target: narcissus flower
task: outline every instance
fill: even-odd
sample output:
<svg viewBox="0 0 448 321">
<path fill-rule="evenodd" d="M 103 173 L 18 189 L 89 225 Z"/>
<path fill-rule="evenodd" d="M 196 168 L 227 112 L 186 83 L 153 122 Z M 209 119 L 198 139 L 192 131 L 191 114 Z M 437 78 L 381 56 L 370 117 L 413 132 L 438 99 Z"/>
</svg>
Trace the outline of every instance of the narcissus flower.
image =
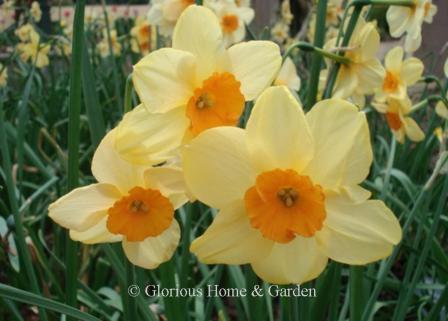
<svg viewBox="0 0 448 321">
<path fill-rule="evenodd" d="M 32 17 L 35 22 L 39 22 L 40 21 L 42 16 L 42 12 L 40 7 L 39 2 L 35 1 L 33 1 L 31 5 L 30 13 Z"/>
<path fill-rule="evenodd" d="M 49 64 L 48 54 L 50 50 L 50 44 L 41 44 L 39 35 L 34 29 L 31 25 L 27 24 L 17 30 L 16 29 L 16 34 L 22 42 L 18 43 L 16 47 L 22 61 L 27 62 L 34 64 L 39 68 L 43 68 Z"/>
<path fill-rule="evenodd" d="M 401 238 L 401 228 L 393 213 L 380 200 L 368 200 L 371 194 L 358 185 L 368 176 L 372 158 L 369 131 L 365 115 L 353 105 L 343 100 L 335 99 L 321 101 L 305 115 L 301 107 L 286 87 L 270 87 L 257 100 L 245 130 L 233 127 L 221 127 L 207 130 L 190 142 L 183 150 L 184 170 L 187 184 L 193 194 L 201 201 L 220 210 L 212 224 L 205 233 L 192 243 L 191 250 L 204 263 L 251 264 L 255 272 L 264 280 L 274 283 L 302 283 L 315 278 L 323 271 L 329 258 L 347 264 L 365 264 L 387 257 Z"/>
<path fill-rule="evenodd" d="M 376 89 L 381 87 L 385 71 L 376 55 L 379 49 L 380 41 L 380 37 L 376 29 L 376 25 L 372 22 L 367 23 L 360 17 L 346 52 L 345 56 L 350 59 L 350 63 L 341 65 L 335 85 L 334 90 L 333 97 L 338 98 L 351 98 L 359 105 L 364 105 L 365 95 L 373 94 Z M 325 47 L 334 47 L 337 39 L 332 39 Z"/>
<path fill-rule="evenodd" d="M 185 194 L 182 171 L 178 169 L 169 167 L 144 167 L 131 164 L 121 159 L 114 149 L 113 144 L 116 130 L 112 130 L 103 140 L 95 153 L 92 163 L 92 171 L 98 183 L 75 189 L 49 206 L 49 216 L 58 224 L 70 230 L 71 239 L 90 244 L 121 241 L 125 254 L 133 264 L 146 268 L 155 268 L 160 264 L 170 259 L 179 242 L 180 234 L 180 229 L 173 212 L 187 201 Z"/>
<path fill-rule="evenodd" d="M 404 48 L 408 52 L 414 52 L 421 46 L 421 30 L 423 22 L 432 23 L 433 17 L 437 12 L 437 7 L 432 2 L 432 0 L 414 0 L 414 4 L 412 7 L 398 6 L 390 6 L 387 12 L 386 16 L 390 32 L 392 36 L 397 38 L 406 33 L 405 44 Z"/>
<path fill-rule="evenodd" d="M 245 30 L 245 26 L 250 24 L 254 17 L 254 9 L 247 7 L 243 7 L 237 6 L 233 0 L 222 0 L 215 3 L 211 3 L 210 7 L 216 14 L 220 22 L 223 34 L 223 40 L 226 47 L 230 46 L 232 44 L 237 43 L 243 40 L 246 34 Z"/>
<path fill-rule="evenodd" d="M 106 29 L 103 32 L 103 37 L 101 41 L 99 42 L 97 47 L 100 54 L 102 58 L 108 57 L 110 54 L 111 49 L 110 48 L 109 41 Z M 113 55 L 118 56 L 120 55 L 122 50 L 122 46 L 119 40 L 117 35 L 117 31 L 114 29 L 115 30 L 110 30 L 110 42 L 112 50 Z"/>
<path fill-rule="evenodd" d="M 151 25 L 159 26 L 159 31 L 162 35 L 167 36 L 171 36 L 175 25 L 182 12 L 189 6 L 194 4 L 196 0 L 155 0 L 151 2 L 151 6 L 149 11 L 147 15 L 148 21 Z"/>
<path fill-rule="evenodd" d="M 386 70 L 383 85 L 377 92 L 376 99 L 383 101 L 390 96 L 400 99 L 406 98 L 407 93 L 407 87 L 416 83 L 422 75 L 424 69 L 424 65 L 418 58 L 412 57 L 408 58 L 403 61 L 404 52 L 402 47 L 395 47 L 388 52 L 385 58 L 385 68 Z"/>
<path fill-rule="evenodd" d="M 400 99 L 394 97 L 390 97 L 384 102 L 376 102 L 372 103 L 376 110 L 385 114 L 388 126 L 392 131 L 399 143 L 404 143 L 405 136 L 408 136 L 411 141 L 418 142 L 424 139 L 425 135 L 416 122 L 409 115 L 412 107 L 412 103 L 408 96 L 404 98 Z"/>
<path fill-rule="evenodd" d="M 293 91 L 299 91 L 301 85 L 301 81 L 298 75 L 297 74 L 297 70 L 295 65 L 291 58 L 288 57 L 283 63 L 279 73 L 276 78 L 274 82 L 275 85 L 284 85 L 286 86 Z"/>
<path fill-rule="evenodd" d="M 144 145 L 148 139 L 153 140 L 156 135 L 174 135 L 181 141 L 187 141 L 206 129 L 222 125 L 233 126 L 237 125 L 245 105 L 245 101 L 253 100 L 267 87 L 272 83 L 280 68 L 281 58 L 279 47 L 271 41 L 253 41 L 241 43 L 225 49 L 220 25 L 217 18 L 210 9 L 198 6 L 190 6 L 182 13 L 173 35 L 173 48 L 164 48 L 150 53 L 134 66 L 133 78 L 134 86 L 144 106 L 149 110 L 148 117 L 153 117 L 151 113 L 166 113 L 166 116 L 157 116 L 165 119 L 167 123 L 176 123 L 177 127 L 163 133 L 149 132 L 144 129 L 138 130 L 145 135 L 131 138 Z M 126 126 L 121 127 L 122 144 L 118 143 L 117 147 L 120 151 L 127 150 L 122 156 L 127 158 L 132 151 L 128 144 L 136 144 L 126 137 L 127 127 L 136 134 L 135 126 L 138 121 L 144 127 L 143 113 L 138 117 L 130 116 Z M 142 163 L 138 159 L 130 157 L 130 161 Z"/>
<path fill-rule="evenodd" d="M 136 18 L 135 25 L 130 32 L 132 38 L 131 41 L 131 50 L 136 53 L 140 53 L 140 54 L 144 55 L 148 54 L 151 47 L 151 40 L 155 37 L 153 37 L 151 28 L 146 18 L 141 16 Z"/>
</svg>

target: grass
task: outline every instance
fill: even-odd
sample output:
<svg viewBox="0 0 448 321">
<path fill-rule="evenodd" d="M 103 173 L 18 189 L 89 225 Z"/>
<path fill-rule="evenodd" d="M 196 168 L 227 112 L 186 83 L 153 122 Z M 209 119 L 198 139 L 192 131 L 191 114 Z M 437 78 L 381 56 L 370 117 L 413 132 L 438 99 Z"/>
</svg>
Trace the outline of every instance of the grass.
<svg viewBox="0 0 448 321">
<path fill-rule="evenodd" d="M 395 142 L 382 116 L 367 107 L 366 111 L 371 131 L 374 160 L 370 174 L 364 185 L 376 198 L 383 199 L 399 218 L 403 229 L 403 240 L 385 260 L 362 267 L 351 267 L 331 261 L 322 275 L 304 286 L 317 288 L 317 298 L 272 298 L 268 296 L 236 298 L 204 297 L 168 298 L 139 296 L 135 298 L 129 297 L 127 287 L 131 284 L 138 284 L 142 292 L 146 284 L 160 284 L 165 287 L 203 288 L 215 284 L 225 287 L 251 288 L 257 285 L 265 289 L 269 285 L 257 278 L 249 266 L 203 265 L 189 251 L 190 241 L 202 234 L 217 212 L 197 202 L 181 208 L 175 215 L 182 229 L 181 243 L 173 259 L 153 271 L 135 267 L 126 260 L 120 245 L 112 244 L 90 246 L 71 242 L 66 231 L 55 224 L 47 217 L 48 205 L 69 190 L 93 182 L 89 165 L 94 150 L 106 132 L 121 119 L 123 112 L 131 109 L 135 98 L 129 76 L 136 57 L 128 51 L 117 57 L 103 59 L 93 51 L 95 37 L 92 31 L 83 27 L 83 1 L 78 1 L 72 56 L 54 60 L 45 72 L 22 62 L 16 54 L 11 56 L 10 86 L 0 89 L 0 141 L 2 157 L 0 172 L 0 219 L 3 226 L 0 253 L 0 320 L 28 320 L 34 317 L 44 320 L 59 320 L 61 313 L 73 320 L 134 320 L 157 321 L 162 315 L 170 321 L 200 320 L 303 321 L 440 321 L 448 319 L 448 177 L 434 172 L 441 145 L 433 134 L 434 128 L 445 125 L 434 114 L 432 100 L 427 107 L 415 112 L 415 117 L 425 129 L 426 139 L 418 144 L 407 142 L 402 145 Z M 302 80 L 301 98 L 310 107 L 316 98 L 318 76 L 313 72 L 311 77 Z M 295 61 L 318 70 L 322 60 L 320 56 L 301 52 Z M 315 46 L 322 47 L 323 20 L 317 19 Z M 421 101 L 434 94 L 428 86 L 416 100 Z M 440 86 L 445 92 L 448 87 L 448 81 L 443 79 Z M 432 69 L 426 69 L 426 78 L 434 77 Z M 349 43 L 345 35 L 341 44 Z M 355 26 L 350 19 L 349 29 Z M 318 10 L 324 12 L 323 4 Z"/>
</svg>

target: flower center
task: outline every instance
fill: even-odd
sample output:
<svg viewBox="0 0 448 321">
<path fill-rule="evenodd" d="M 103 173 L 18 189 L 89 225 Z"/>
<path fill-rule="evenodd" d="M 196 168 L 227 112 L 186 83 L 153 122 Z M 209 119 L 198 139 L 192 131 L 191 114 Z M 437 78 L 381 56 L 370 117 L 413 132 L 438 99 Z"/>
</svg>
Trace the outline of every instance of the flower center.
<svg viewBox="0 0 448 321">
<path fill-rule="evenodd" d="M 383 87 L 384 91 L 389 93 L 397 90 L 399 85 L 399 78 L 396 74 L 392 73 L 394 72 L 386 71 L 386 76 L 384 80 Z"/>
<path fill-rule="evenodd" d="M 207 129 L 219 126 L 236 126 L 243 110 L 245 100 L 240 90 L 240 82 L 231 74 L 227 72 L 222 73 L 215 73 L 210 77 L 203 81 L 202 87 L 195 89 L 193 95 L 189 100 L 187 106 L 186 114 L 189 118 L 191 122 L 190 129 L 194 136 Z"/>
<path fill-rule="evenodd" d="M 127 195 L 116 201 L 112 207 L 108 209 L 108 214 L 107 227 L 110 232 L 114 234 L 120 234 L 126 236 L 127 240 L 133 242 L 142 241 L 148 237 L 158 236 L 163 232 L 171 225 L 174 215 L 174 209 L 170 201 L 157 190 L 149 189 L 145 189 L 141 187 L 134 187 L 129 191 Z"/>
<path fill-rule="evenodd" d="M 147 24 L 143 24 L 139 29 L 139 33 L 140 37 L 149 41 L 150 31 L 150 26 Z"/>
<path fill-rule="evenodd" d="M 392 130 L 397 130 L 401 128 L 402 126 L 402 122 L 400 118 L 398 113 L 391 112 L 387 112 L 386 115 L 386 119 L 389 126 Z"/>
<path fill-rule="evenodd" d="M 233 32 L 237 29 L 239 24 L 238 19 L 239 18 L 235 15 L 230 14 L 222 17 L 221 23 L 223 31 L 227 33 L 229 33 Z"/>
<path fill-rule="evenodd" d="M 320 230 L 326 217 L 325 202 L 325 196 L 321 186 L 313 184 L 311 180 L 308 176 L 300 175 L 294 170 L 289 169 L 287 170 L 275 169 L 275 170 L 264 172 L 257 176 L 255 185 L 247 190 L 244 198 L 246 210 L 252 226 L 260 231 L 264 237 L 279 243 L 287 243 L 291 241 L 298 235 L 305 237 L 310 237 Z"/>
</svg>

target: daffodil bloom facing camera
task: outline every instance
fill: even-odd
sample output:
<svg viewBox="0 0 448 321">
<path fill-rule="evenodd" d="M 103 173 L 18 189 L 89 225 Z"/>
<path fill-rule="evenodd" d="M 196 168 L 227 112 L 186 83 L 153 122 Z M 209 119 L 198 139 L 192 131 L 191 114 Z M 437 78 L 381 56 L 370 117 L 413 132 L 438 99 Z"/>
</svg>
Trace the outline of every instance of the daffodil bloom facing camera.
<svg viewBox="0 0 448 321">
<path fill-rule="evenodd" d="M 345 54 L 345 55 L 351 62 L 341 65 L 337 78 L 333 94 L 333 98 L 350 98 L 360 106 L 364 106 L 365 95 L 373 94 L 376 89 L 381 87 L 385 71 L 376 55 L 379 49 L 380 43 L 380 37 L 376 29 L 376 25 L 371 22 L 366 23 L 361 17 L 358 22 Z M 337 39 L 333 39 L 325 46 L 330 48 L 334 47 Z"/>
<path fill-rule="evenodd" d="M 323 271 L 329 258 L 347 264 L 362 265 L 387 257 L 401 238 L 401 228 L 393 213 L 380 200 L 369 200 L 370 193 L 358 185 L 368 176 L 373 157 L 366 115 L 349 102 L 335 98 L 319 102 L 305 115 L 301 106 L 285 86 L 268 88 L 257 100 L 245 130 L 233 127 L 223 127 L 207 130 L 189 143 L 183 150 L 184 171 L 188 189 L 201 201 L 212 207 L 220 209 L 212 224 L 191 246 L 191 250 L 203 263 L 250 264 L 259 277 L 269 282 L 282 284 L 302 283 L 315 278 Z"/>
<path fill-rule="evenodd" d="M 420 47 L 422 38 L 421 33 L 422 25 L 424 22 L 431 23 L 435 14 L 437 13 L 437 7 L 432 2 L 432 0 L 414 0 L 414 5 L 410 7 L 402 6 L 390 6 L 387 12 L 386 17 L 391 35 L 397 38 L 406 33 L 404 49 L 405 48 L 406 52 L 414 52 Z"/>
<path fill-rule="evenodd" d="M 247 7 L 241 7 L 237 6 L 233 0 L 223 0 L 210 4 L 210 6 L 216 14 L 220 22 L 223 34 L 223 40 L 226 47 L 230 46 L 232 44 L 237 43 L 243 40 L 246 34 L 245 30 L 245 26 L 250 24 L 254 17 L 254 9 Z"/>
<path fill-rule="evenodd" d="M 141 53 L 139 54 L 146 55 L 150 50 L 151 46 L 151 42 L 154 38 L 150 25 L 145 17 L 140 16 L 136 18 L 135 25 L 130 32 L 132 38 L 131 41 L 131 50 L 136 53 Z"/>
<path fill-rule="evenodd" d="M 376 110 L 385 114 L 388 126 L 392 131 L 399 143 L 404 143 L 406 135 L 411 141 L 418 142 L 424 139 L 425 135 L 416 122 L 409 115 L 412 107 L 412 103 L 408 96 L 404 98 L 389 97 L 385 102 L 376 102 L 372 103 Z"/>
<path fill-rule="evenodd" d="M 31 25 L 27 24 L 17 30 L 16 33 L 22 42 L 18 43 L 16 47 L 22 61 L 27 62 L 34 64 L 37 68 L 42 68 L 48 65 L 49 61 L 48 54 L 50 50 L 50 44 L 41 44 L 39 35 Z"/>
<path fill-rule="evenodd" d="M 103 140 L 95 153 L 92 163 L 92 171 L 98 183 L 75 189 L 49 206 L 49 216 L 58 224 L 70 230 L 70 237 L 74 240 L 89 244 L 116 242 L 121 242 L 125 253 L 129 260 L 134 264 L 144 268 L 152 269 L 171 258 L 177 246 L 180 236 L 180 229 L 173 212 L 187 201 L 181 170 L 169 167 L 144 167 L 131 164 L 121 159 L 114 149 L 113 144 L 116 130 L 112 130 Z"/>
<path fill-rule="evenodd" d="M 98 50 L 100 54 L 100 56 L 104 58 L 109 56 L 112 48 L 112 54 L 116 56 L 120 55 L 122 50 L 122 46 L 118 38 L 117 31 L 115 30 L 111 30 L 110 33 L 110 40 L 111 48 L 110 50 L 110 48 L 109 41 L 106 29 L 103 32 L 103 36 L 101 41 L 98 44 Z"/>
<path fill-rule="evenodd" d="M 40 7 L 39 2 L 35 1 L 33 1 L 31 5 L 30 13 L 35 22 L 39 22 L 40 21 L 42 16 L 42 12 Z"/>
<path fill-rule="evenodd" d="M 254 99 L 267 87 L 272 83 L 279 70 L 281 63 L 281 57 L 278 45 L 269 41 L 254 41 L 239 43 L 226 50 L 220 24 L 216 16 L 210 9 L 199 6 L 190 6 L 182 14 L 175 28 L 173 36 L 173 48 L 164 48 L 150 53 L 134 66 L 133 81 L 135 89 L 141 101 L 149 112 L 145 114 L 150 124 L 155 114 L 165 122 L 179 124 L 172 131 L 152 132 L 150 126 L 145 127 L 144 115 L 131 112 L 126 125 L 121 126 L 117 140 L 117 147 L 124 158 L 141 164 L 144 160 L 132 156 L 133 152 L 131 145 L 137 140 L 143 145 L 151 145 L 146 141 L 158 135 L 169 135 L 177 138 L 178 142 L 187 141 L 206 129 L 218 126 L 236 126 L 247 102 Z M 136 130 L 137 122 L 141 128 Z M 128 133 L 134 138 L 129 138 Z"/>
<path fill-rule="evenodd" d="M 377 100 L 384 101 L 390 96 L 400 99 L 404 99 L 407 95 L 407 87 L 416 83 L 421 77 L 424 69 L 424 65 L 418 58 L 412 57 L 408 58 L 403 61 L 404 52 L 402 47 L 395 47 L 388 52 L 385 58 L 385 68 L 386 70 L 383 82 L 383 86 L 379 88 L 378 92 L 375 97 Z"/>
</svg>

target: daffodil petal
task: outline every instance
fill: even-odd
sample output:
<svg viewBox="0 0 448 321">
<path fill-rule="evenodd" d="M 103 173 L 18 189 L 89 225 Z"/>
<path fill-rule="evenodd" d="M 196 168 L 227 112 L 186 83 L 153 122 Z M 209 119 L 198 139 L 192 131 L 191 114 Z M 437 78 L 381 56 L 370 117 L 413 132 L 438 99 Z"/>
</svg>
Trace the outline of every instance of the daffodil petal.
<svg viewBox="0 0 448 321">
<path fill-rule="evenodd" d="M 385 205 L 382 201 L 376 200 L 369 200 L 359 203 L 355 203 L 351 200 L 345 197 L 327 197 L 326 202 L 327 217 L 324 223 L 324 227 L 316 235 L 319 247 L 329 257 L 334 260 L 342 263 L 358 265 L 363 264 L 367 264 L 386 257 L 390 254 L 394 246 L 401 240 L 402 234 L 400 224 L 392 212 Z"/>
<path fill-rule="evenodd" d="M 326 267 L 328 259 L 319 249 L 317 245 L 314 237 L 306 238 L 298 236 L 292 241 L 286 244 L 275 243 L 269 252 L 260 260 L 251 263 L 252 267 L 257 275 L 264 280 L 271 283 L 280 284 L 302 284 L 317 277 Z"/>
<path fill-rule="evenodd" d="M 175 27 L 173 35 L 173 48 L 189 52 L 193 54 L 197 59 L 198 64 L 197 67 L 198 77 L 202 80 L 206 78 L 213 73 L 216 69 L 225 52 L 221 28 L 215 14 L 209 9 L 203 6 L 198 6 L 192 5 L 183 11 Z M 169 87 L 167 90 L 170 91 Z"/>
<path fill-rule="evenodd" d="M 168 261 L 172 256 L 178 245 L 180 238 L 180 227 L 176 220 L 174 220 L 170 227 L 161 234 L 155 237 L 149 237 L 140 242 L 130 242 L 126 240 L 123 241 L 123 249 L 130 262 L 140 267 L 148 269 L 155 269 L 162 263 Z"/>
<path fill-rule="evenodd" d="M 107 215 L 107 209 L 111 207 L 117 199 L 121 198 L 121 194 L 117 188 L 110 184 L 99 183 L 83 187 L 78 188 L 65 195 L 49 206 L 49 217 L 58 224 L 68 229 L 72 229 L 83 232 L 97 224 L 103 217 Z"/>
<path fill-rule="evenodd" d="M 271 170 L 275 168 L 294 169 L 298 171 L 302 170 L 309 162 L 313 157 L 314 146 L 312 137 L 301 106 L 285 86 L 275 86 L 265 90 L 261 96 L 257 99 L 250 118 L 247 124 L 247 130 L 246 142 L 252 162 L 259 171 Z"/>
<path fill-rule="evenodd" d="M 250 41 L 234 45 L 227 50 L 230 58 L 231 72 L 241 84 L 241 90 L 247 102 L 259 96 L 261 92 L 273 82 L 281 66 L 281 60 L 280 49 L 275 43 L 268 41 Z"/>
<path fill-rule="evenodd" d="M 437 115 L 442 118 L 447 119 L 448 119 L 448 109 L 443 101 L 439 101 L 436 105 L 435 110 Z"/>
<path fill-rule="evenodd" d="M 360 48 L 359 48 L 362 59 L 364 61 L 375 57 L 379 49 L 380 45 L 380 36 L 378 32 L 374 23 L 370 22 L 365 24 L 365 26 L 361 30 L 360 38 L 359 42 Z"/>
<path fill-rule="evenodd" d="M 202 262 L 208 264 L 245 264 L 260 259 L 269 252 L 274 242 L 264 238 L 260 232 L 251 226 L 246 212 L 244 202 L 240 200 L 231 203 L 221 209 L 208 229 L 200 237 L 193 241 L 191 246 L 191 250 L 198 258 Z"/>
<path fill-rule="evenodd" d="M 160 192 L 171 200 L 174 207 L 176 209 L 180 207 L 188 201 L 186 194 L 186 190 L 187 190 L 184 178 L 183 172 L 181 168 L 164 166 L 162 167 L 154 167 L 147 170 L 144 172 L 145 183 L 147 187 L 159 190 Z"/>
<path fill-rule="evenodd" d="M 355 106 L 343 100 L 335 99 L 328 99 L 317 103 L 306 116 L 309 125 L 314 139 L 315 147 L 315 154 L 313 159 L 306 168 L 304 172 L 312 178 L 314 183 L 319 184 L 328 189 L 333 189 L 341 186 L 358 184 L 366 178 L 369 172 L 372 159 L 372 150 L 370 142 L 370 136 L 367 121 L 364 113 L 359 111 Z"/>
<path fill-rule="evenodd" d="M 403 48 L 399 46 L 392 48 L 386 55 L 385 58 L 385 66 L 387 70 L 391 71 L 398 72 L 401 70 L 402 62 L 404 54 Z"/>
<path fill-rule="evenodd" d="M 75 230 L 70 230 L 70 236 L 72 240 L 79 241 L 86 244 L 111 243 L 114 242 L 118 242 L 122 240 L 122 236 L 110 233 L 106 225 L 108 216 L 106 215 L 96 224 L 83 232 L 79 232 Z"/>
<path fill-rule="evenodd" d="M 390 6 L 387 12 L 386 17 L 388 23 L 391 36 L 397 38 L 402 36 L 406 31 L 409 23 L 409 19 L 411 15 L 410 9 L 399 6 Z"/>
<path fill-rule="evenodd" d="M 385 74 L 385 70 L 379 60 L 375 58 L 373 58 L 367 61 L 363 65 L 358 68 L 358 76 L 359 82 L 357 90 L 365 94 L 373 94 L 375 91 L 375 89 L 381 88 Z"/>
<path fill-rule="evenodd" d="M 134 164 L 139 164 L 147 166 L 159 164 L 171 158 L 176 150 L 181 144 L 189 125 L 189 121 L 183 108 L 176 108 L 165 113 L 151 113 L 142 104 L 126 114 L 118 126 L 115 143 L 115 147 L 121 157 Z"/>
<path fill-rule="evenodd" d="M 337 78 L 334 89 L 333 96 L 335 98 L 347 98 L 351 96 L 356 89 L 359 83 L 357 74 L 354 72 L 353 68 L 349 66 L 347 67 L 341 66 Z"/>
<path fill-rule="evenodd" d="M 421 141 L 425 138 L 425 134 L 424 133 L 415 121 L 415 120 L 410 117 L 405 117 L 404 120 L 404 127 L 406 135 L 408 136 L 411 141 L 417 142 Z"/>
<path fill-rule="evenodd" d="M 423 73 L 424 69 L 424 65 L 423 65 L 422 61 L 417 58 L 413 57 L 409 58 L 404 61 L 402 66 L 400 78 L 401 78 L 405 81 L 407 85 L 412 85 L 416 83 L 421 77 Z"/>
<path fill-rule="evenodd" d="M 168 111 L 172 109 L 186 105 L 193 92 L 196 79 L 196 59 L 191 53 L 170 48 L 162 48 L 147 55 L 138 62 L 134 67 L 133 76 L 132 76 L 134 87 L 140 99 L 148 110 L 159 113 Z"/>
<path fill-rule="evenodd" d="M 249 163 L 249 156 L 245 144 L 245 134 L 244 130 L 234 127 L 216 127 L 208 130 L 202 133 L 193 140 L 183 149 L 183 165 L 186 183 L 193 195 L 203 202 L 215 208 L 221 208 L 227 204 L 235 200 L 242 199 L 248 188 L 254 185 L 256 173 Z"/>
<path fill-rule="evenodd" d="M 117 129 L 113 129 L 104 137 L 94 154 L 92 162 L 92 173 L 99 182 L 111 184 L 118 188 L 122 193 L 126 193 L 134 186 L 142 185 L 143 181 L 143 172 L 147 166 L 146 167 L 133 164 L 121 158 L 114 146 L 116 141 Z"/>
</svg>

